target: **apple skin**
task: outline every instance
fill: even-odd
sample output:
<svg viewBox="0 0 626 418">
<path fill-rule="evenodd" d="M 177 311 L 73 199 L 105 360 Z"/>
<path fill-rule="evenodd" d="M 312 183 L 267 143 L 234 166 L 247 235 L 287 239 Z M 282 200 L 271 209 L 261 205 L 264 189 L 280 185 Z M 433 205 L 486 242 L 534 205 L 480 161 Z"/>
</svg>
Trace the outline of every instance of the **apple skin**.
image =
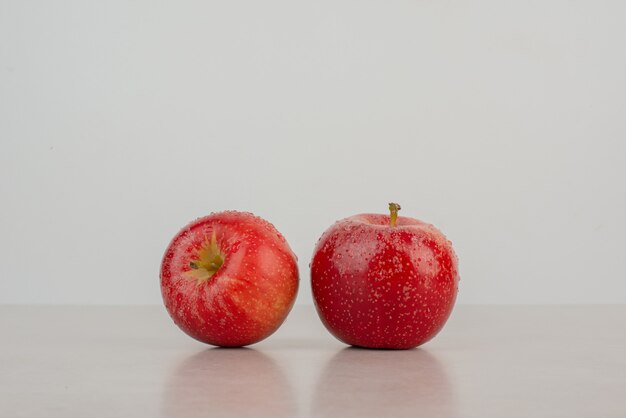
<svg viewBox="0 0 626 418">
<path fill-rule="evenodd" d="M 204 343 L 226 347 L 235 347 L 249 345 L 262 340 L 276 331 L 283 322 L 293 306 L 298 289 L 299 279 L 296 257 L 283 237 L 272 224 L 250 213 L 233 211 L 226 211 L 199 218 L 180 230 L 170 243 L 163 257 L 160 274 L 161 292 L 166 309 L 175 323 L 188 335 Z M 194 267 L 201 263 L 203 247 L 206 255 L 213 248 L 219 252 L 222 262 L 208 279 L 203 275 L 197 276 Z"/>
<path fill-rule="evenodd" d="M 430 340 L 442 329 L 452 310 L 457 295 L 459 278 L 457 258 L 451 244 L 441 232 L 431 225 L 409 217 L 397 217 L 396 226 L 390 226 L 390 215 L 360 214 L 339 221 L 325 231 L 316 246 L 311 263 L 311 282 L 314 301 L 318 313 L 326 328 L 338 339 L 346 344 L 369 348 L 394 349 L 407 349 L 416 347 Z"/>
</svg>

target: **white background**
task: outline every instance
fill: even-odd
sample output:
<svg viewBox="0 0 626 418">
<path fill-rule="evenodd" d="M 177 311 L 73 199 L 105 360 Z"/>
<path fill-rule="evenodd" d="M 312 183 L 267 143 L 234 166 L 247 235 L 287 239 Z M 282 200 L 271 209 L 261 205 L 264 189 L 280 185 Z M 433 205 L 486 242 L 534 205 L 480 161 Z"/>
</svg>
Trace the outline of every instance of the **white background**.
<svg viewBox="0 0 626 418">
<path fill-rule="evenodd" d="M 0 303 L 160 304 L 158 273 L 162 252 L 178 229 L 196 217 L 224 209 L 249 210 L 271 221 L 287 238 L 300 260 L 301 288 L 297 303 L 311 303 L 308 264 L 316 240 L 333 221 L 360 212 L 385 212 L 388 200 L 400 201 L 403 215 L 417 217 L 439 226 L 455 244 L 461 267 L 459 303 L 626 303 L 624 268 L 626 144 L 626 3 L 619 1 L 307 1 L 162 2 L 144 1 L 0 1 Z"/>
</svg>

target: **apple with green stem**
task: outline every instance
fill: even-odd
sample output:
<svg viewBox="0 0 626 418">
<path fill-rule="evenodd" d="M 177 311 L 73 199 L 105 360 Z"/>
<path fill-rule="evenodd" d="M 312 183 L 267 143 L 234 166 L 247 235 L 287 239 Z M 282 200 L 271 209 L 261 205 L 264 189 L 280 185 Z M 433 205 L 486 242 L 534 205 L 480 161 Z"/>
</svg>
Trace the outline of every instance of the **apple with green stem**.
<svg viewBox="0 0 626 418">
<path fill-rule="evenodd" d="M 250 213 L 233 211 L 226 211 L 199 218 L 180 230 L 172 240 L 163 257 L 160 274 L 161 292 L 165 306 L 172 319 L 185 333 L 198 340 L 212 345 L 234 347 L 249 345 L 262 340 L 272 334 L 283 322 L 294 304 L 298 288 L 299 278 L 296 258 L 285 239 L 271 223 Z"/>
</svg>

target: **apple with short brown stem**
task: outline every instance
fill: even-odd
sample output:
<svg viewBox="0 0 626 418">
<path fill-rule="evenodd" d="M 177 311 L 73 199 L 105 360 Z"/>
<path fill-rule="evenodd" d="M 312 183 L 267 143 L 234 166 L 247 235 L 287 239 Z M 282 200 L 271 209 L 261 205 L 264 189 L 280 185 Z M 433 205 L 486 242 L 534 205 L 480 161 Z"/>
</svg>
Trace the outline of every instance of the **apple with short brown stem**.
<svg viewBox="0 0 626 418">
<path fill-rule="evenodd" d="M 450 241 L 434 226 L 412 218 L 398 216 L 399 204 L 389 203 L 390 215 L 370 214 L 356 215 L 339 221 L 325 231 L 316 246 L 311 263 L 311 282 L 314 301 L 318 313 L 326 328 L 337 338 L 347 344 L 370 348 L 405 349 L 416 347 L 431 339 L 442 329 L 452 310 L 457 294 L 459 277 L 457 259 Z"/>
</svg>

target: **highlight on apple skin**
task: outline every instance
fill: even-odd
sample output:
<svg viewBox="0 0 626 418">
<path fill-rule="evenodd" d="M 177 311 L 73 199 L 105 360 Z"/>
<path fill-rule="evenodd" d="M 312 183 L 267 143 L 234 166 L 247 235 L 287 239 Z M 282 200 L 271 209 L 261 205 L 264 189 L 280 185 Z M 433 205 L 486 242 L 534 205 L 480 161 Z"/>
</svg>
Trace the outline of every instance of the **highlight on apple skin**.
<svg viewBox="0 0 626 418">
<path fill-rule="evenodd" d="M 271 223 L 250 213 L 234 211 L 227 211 L 211 214 L 193 221 L 179 231 L 168 246 L 162 259 L 160 275 L 161 292 L 166 309 L 173 320 L 186 334 L 202 342 L 216 346 L 235 347 L 253 344 L 266 338 L 278 329 L 292 308 L 296 297 L 299 281 L 297 259 L 285 239 Z"/>
<path fill-rule="evenodd" d="M 369 348 L 394 349 L 408 349 L 421 345 L 433 338 L 443 327 L 451 313 L 457 296 L 459 279 L 458 262 L 450 241 L 434 226 L 412 218 L 398 216 L 399 204 L 389 203 L 390 214 L 360 214 L 338 221 L 323 233 L 315 248 L 310 266 L 312 291 L 316 309 L 323 323 L 331 334 L 346 344 Z"/>
</svg>

